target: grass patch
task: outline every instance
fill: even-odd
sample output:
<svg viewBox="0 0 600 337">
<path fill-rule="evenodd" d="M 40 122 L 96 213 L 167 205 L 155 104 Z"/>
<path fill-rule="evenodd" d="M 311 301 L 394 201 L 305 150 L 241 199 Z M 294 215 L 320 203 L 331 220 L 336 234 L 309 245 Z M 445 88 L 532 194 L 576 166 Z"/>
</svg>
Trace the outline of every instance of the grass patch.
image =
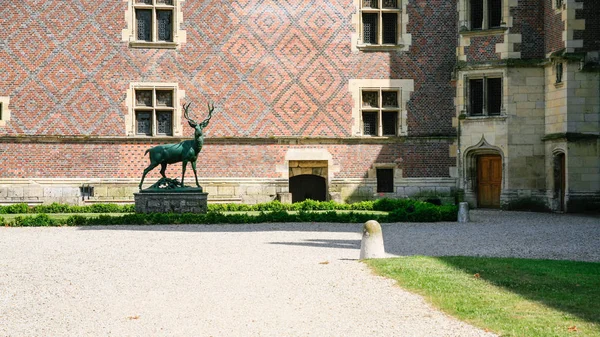
<svg viewBox="0 0 600 337">
<path fill-rule="evenodd" d="M 379 274 L 397 280 L 401 287 L 421 295 L 432 304 L 447 313 L 483 329 L 487 329 L 502 336 L 600 336 L 600 263 L 505 258 L 453 257 L 432 257 L 414 256 L 391 259 L 369 260 L 365 262 Z"/>
</svg>

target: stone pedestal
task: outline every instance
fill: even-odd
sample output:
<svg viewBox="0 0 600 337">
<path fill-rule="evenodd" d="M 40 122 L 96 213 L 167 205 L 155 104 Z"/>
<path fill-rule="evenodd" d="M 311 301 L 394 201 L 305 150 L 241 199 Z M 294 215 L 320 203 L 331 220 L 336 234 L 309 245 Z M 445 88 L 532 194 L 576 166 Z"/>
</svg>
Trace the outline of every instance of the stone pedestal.
<svg viewBox="0 0 600 337">
<path fill-rule="evenodd" d="M 207 199 L 208 193 L 203 193 L 201 189 L 183 189 L 185 190 L 167 191 L 143 190 L 138 193 L 134 193 L 135 205 L 135 209 L 136 213 L 207 213 Z"/>
</svg>

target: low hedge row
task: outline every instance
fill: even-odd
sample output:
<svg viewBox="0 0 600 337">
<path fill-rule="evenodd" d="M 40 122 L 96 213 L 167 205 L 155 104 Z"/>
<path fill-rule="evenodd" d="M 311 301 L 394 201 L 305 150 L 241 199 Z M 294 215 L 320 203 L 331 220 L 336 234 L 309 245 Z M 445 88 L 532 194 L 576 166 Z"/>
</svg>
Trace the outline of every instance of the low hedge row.
<svg viewBox="0 0 600 337">
<path fill-rule="evenodd" d="M 54 203 L 46 205 L 39 205 L 30 207 L 25 203 L 19 203 L 7 206 L 0 206 L 0 214 L 24 214 L 31 213 L 35 214 L 46 213 L 131 213 L 135 211 L 135 206 L 131 204 L 131 205 L 103 204 L 96 204 L 83 206 L 64 204 Z"/>
<path fill-rule="evenodd" d="M 372 219 L 383 223 L 390 222 L 418 222 L 457 221 L 457 206 L 437 206 L 422 202 L 416 202 L 414 206 L 402 209 L 397 209 L 387 214 L 369 214 L 356 212 L 340 213 L 334 211 L 320 212 L 312 212 L 301 210 L 296 213 L 289 213 L 285 210 L 269 212 L 262 212 L 258 215 L 240 214 L 225 214 L 218 212 L 209 212 L 205 214 L 179 214 L 175 213 L 129 214 L 118 216 L 100 215 L 96 217 L 87 217 L 76 215 L 61 220 L 52 218 L 46 214 L 39 214 L 35 216 L 18 216 L 12 221 L 7 221 L 0 216 L 0 222 L 6 226 L 16 227 L 31 226 L 88 226 L 111 225 L 144 225 L 167 224 L 241 224 L 279 222 L 322 222 L 345 223 L 362 223 Z"/>
<path fill-rule="evenodd" d="M 353 211 L 366 210 L 384 211 L 389 212 L 399 208 L 405 208 L 414 207 L 419 204 L 423 204 L 423 202 L 412 199 L 393 199 L 385 198 L 372 201 L 365 201 L 349 204 L 337 203 L 333 201 L 322 201 L 306 200 L 302 202 L 290 204 L 283 204 L 279 201 L 275 201 L 250 205 L 229 203 L 231 204 L 208 204 L 208 212 L 259 211 L 269 212 L 284 211 L 306 211 L 349 210 Z M 24 203 L 20 203 L 7 206 L 0 206 L 0 214 L 12 214 L 67 213 L 132 213 L 136 211 L 134 205 L 101 204 L 97 204 L 82 206 L 54 203 L 47 205 L 41 205 L 30 207 Z"/>
</svg>

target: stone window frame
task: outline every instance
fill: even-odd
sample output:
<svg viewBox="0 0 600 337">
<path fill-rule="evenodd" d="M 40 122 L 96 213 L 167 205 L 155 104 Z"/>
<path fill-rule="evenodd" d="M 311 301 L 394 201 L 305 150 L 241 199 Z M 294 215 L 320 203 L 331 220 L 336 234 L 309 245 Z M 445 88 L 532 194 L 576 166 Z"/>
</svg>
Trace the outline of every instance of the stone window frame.
<svg viewBox="0 0 600 337">
<path fill-rule="evenodd" d="M 557 13 L 561 11 L 565 8 L 566 2 L 565 0 L 554 0 L 552 1 L 553 5 L 553 8 Z"/>
<path fill-rule="evenodd" d="M 11 112 L 9 108 L 10 98 L 11 97 L 5 96 L 1 96 L 0 99 L 0 126 L 5 126 L 6 122 L 10 120 Z"/>
<path fill-rule="evenodd" d="M 186 31 L 180 28 L 183 21 L 183 16 L 181 8 L 182 4 L 185 0 L 171 0 L 173 5 L 159 4 L 157 0 L 149 0 L 153 4 L 148 4 L 142 3 L 142 0 L 122 0 L 127 3 L 127 9 L 125 14 L 125 18 L 127 23 L 127 28 L 122 31 L 122 40 L 128 42 L 129 47 L 134 48 L 143 48 L 150 49 L 154 48 L 163 49 L 176 49 L 180 47 L 182 43 L 186 43 Z M 152 9 L 152 20 L 153 24 L 152 33 L 152 41 L 137 40 L 136 17 L 136 9 Z M 156 9 L 172 10 L 172 41 L 159 41 L 157 35 Z"/>
<path fill-rule="evenodd" d="M 181 105 L 186 91 L 180 90 L 177 83 L 136 82 L 131 83 L 127 91 L 126 98 L 128 113 L 125 118 L 126 126 L 126 135 L 130 137 L 146 137 L 150 138 L 163 137 L 180 137 L 183 135 L 182 118 L 182 110 Z M 151 135 L 141 134 L 137 134 L 137 124 L 136 111 L 145 111 L 152 112 L 152 118 Z M 172 130 L 171 134 L 159 134 L 157 130 L 157 110 L 172 111 L 172 118 L 171 122 Z M 152 90 L 153 94 L 152 102 L 152 106 L 146 106 L 136 105 L 136 91 L 140 90 Z M 157 106 L 155 94 L 157 90 L 160 91 L 173 91 L 172 106 Z"/>
<path fill-rule="evenodd" d="M 506 103 L 504 98 L 506 93 L 506 75 L 504 71 L 488 71 L 486 72 L 472 72 L 464 74 L 462 83 L 463 91 L 463 106 L 462 113 L 466 116 L 476 118 L 489 117 L 493 118 L 506 116 Z M 489 114 L 487 109 L 489 93 L 487 90 L 487 79 L 495 79 L 497 78 L 501 79 L 500 106 L 500 110 L 499 114 Z M 482 112 L 481 114 L 473 114 L 471 110 L 471 106 L 470 102 L 471 96 L 470 80 L 483 79 L 482 97 L 483 101 Z"/>
<path fill-rule="evenodd" d="M 364 7 L 363 4 L 365 0 L 354 0 L 355 12 L 352 16 L 352 21 L 355 27 L 355 33 L 352 34 L 352 51 L 398 50 L 403 51 L 408 51 L 411 44 L 411 34 L 407 33 L 408 16 L 406 8 L 409 0 L 397 0 L 396 8 L 382 8 L 383 0 L 371 0 L 378 2 L 378 8 Z M 364 43 L 363 25 L 363 13 L 378 13 L 377 38 L 377 44 Z M 383 44 L 383 21 L 382 16 L 387 13 L 390 14 L 397 13 L 396 35 L 396 39 L 395 43 Z"/>
<path fill-rule="evenodd" d="M 401 129 L 401 124 L 399 126 L 402 97 L 401 98 L 402 92 L 397 88 L 384 88 L 378 87 L 372 88 L 368 87 L 360 88 L 361 132 L 362 136 L 372 136 L 393 137 L 398 136 Z M 365 114 L 375 114 L 376 129 L 374 134 L 365 132 Z M 396 106 L 384 104 L 384 93 L 396 93 Z M 377 101 L 376 105 L 366 105 L 364 98 L 366 93 L 375 93 L 377 96 Z M 386 119 L 383 115 L 394 116 L 392 124 L 386 123 Z M 393 126 L 394 130 L 393 134 L 385 130 Z"/>
<path fill-rule="evenodd" d="M 351 79 L 349 82 L 349 89 L 352 95 L 353 101 L 353 107 L 352 114 L 353 118 L 352 131 L 353 135 L 361 137 L 390 137 L 389 135 L 383 136 L 383 133 L 380 114 L 385 109 L 379 109 L 378 118 L 378 129 L 377 136 L 363 135 L 363 121 L 362 114 L 363 110 L 362 103 L 362 95 L 363 91 L 372 91 L 376 90 L 383 91 L 398 91 L 398 107 L 389 111 L 397 111 L 396 134 L 391 137 L 406 136 L 408 132 L 407 127 L 407 115 L 406 104 L 410 98 L 410 94 L 414 91 L 414 80 L 410 79 Z"/>
</svg>

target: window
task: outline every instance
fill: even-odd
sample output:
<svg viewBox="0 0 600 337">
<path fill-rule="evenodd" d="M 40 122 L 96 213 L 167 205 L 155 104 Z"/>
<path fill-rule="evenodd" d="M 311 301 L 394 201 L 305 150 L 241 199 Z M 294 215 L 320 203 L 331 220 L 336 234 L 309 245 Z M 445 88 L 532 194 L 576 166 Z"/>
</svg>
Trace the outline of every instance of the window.
<svg viewBox="0 0 600 337">
<path fill-rule="evenodd" d="M 554 8 L 558 9 L 562 9 L 563 5 L 563 0 L 555 0 L 555 5 L 556 7 Z"/>
<path fill-rule="evenodd" d="M 175 93 L 173 88 L 135 88 L 134 101 L 135 127 L 135 135 L 157 136 L 173 136 L 174 107 L 174 97 Z"/>
<path fill-rule="evenodd" d="M 502 107 L 502 79 L 498 77 L 484 77 L 482 78 L 472 78 L 468 80 L 468 87 L 469 115 L 474 116 L 497 116 L 501 115 Z"/>
<path fill-rule="evenodd" d="M 471 30 L 482 30 L 494 28 L 498 28 L 502 26 L 502 0 L 469 0 L 469 9 Z"/>
<path fill-rule="evenodd" d="M 399 45 L 399 32 L 401 29 L 400 20 L 401 22 L 401 9 L 398 4 L 403 0 L 361 0 L 360 11 L 361 33 L 361 39 L 360 44 L 364 45 L 379 46 L 394 46 Z"/>
<path fill-rule="evenodd" d="M 127 0 L 129 4 L 126 15 L 127 21 L 127 29 L 123 29 L 123 40 L 128 41 L 130 47 L 147 48 L 176 48 L 181 43 L 185 42 L 186 36 L 185 31 L 179 29 L 182 18 L 182 13 L 179 3 L 183 0 Z"/>
<path fill-rule="evenodd" d="M 563 69 L 563 64 L 562 62 L 558 62 L 555 67 L 556 77 L 556 83 L 562 83 Z"/>
<path fill-rule="evenodd" d="M 379 136 L 394 136 L 398 135 L 398 117 L 400 109 L 399 102 L 399 97 L 400 93 L 398 89 L 374 89 L 366 88 L 361 90 L 361 105 L 362 127 L 362 135 Z"/>
<path fill-rule="evenodd" d="M 135 36 L 137 41 L 154 42 L 162 41 L 165 42 L 173 42 L 173 28 L 174 8 L 173 4 L 174 0 L 135 0 L 134 6 L 135 26 Z"/>
<path fill-rule="evenodd" d="M 0 96 L 0 126 L 5 126 L 7 121 L 10 120 L 9 100 L 10 100 L 8 96 Z"/>
<path fill-rule="evenodd" d="M 384 169 L 376 169 L 377 179 L 377 193 L 394 193 L 394 168 L 386 168 Z"/>
</svg>

